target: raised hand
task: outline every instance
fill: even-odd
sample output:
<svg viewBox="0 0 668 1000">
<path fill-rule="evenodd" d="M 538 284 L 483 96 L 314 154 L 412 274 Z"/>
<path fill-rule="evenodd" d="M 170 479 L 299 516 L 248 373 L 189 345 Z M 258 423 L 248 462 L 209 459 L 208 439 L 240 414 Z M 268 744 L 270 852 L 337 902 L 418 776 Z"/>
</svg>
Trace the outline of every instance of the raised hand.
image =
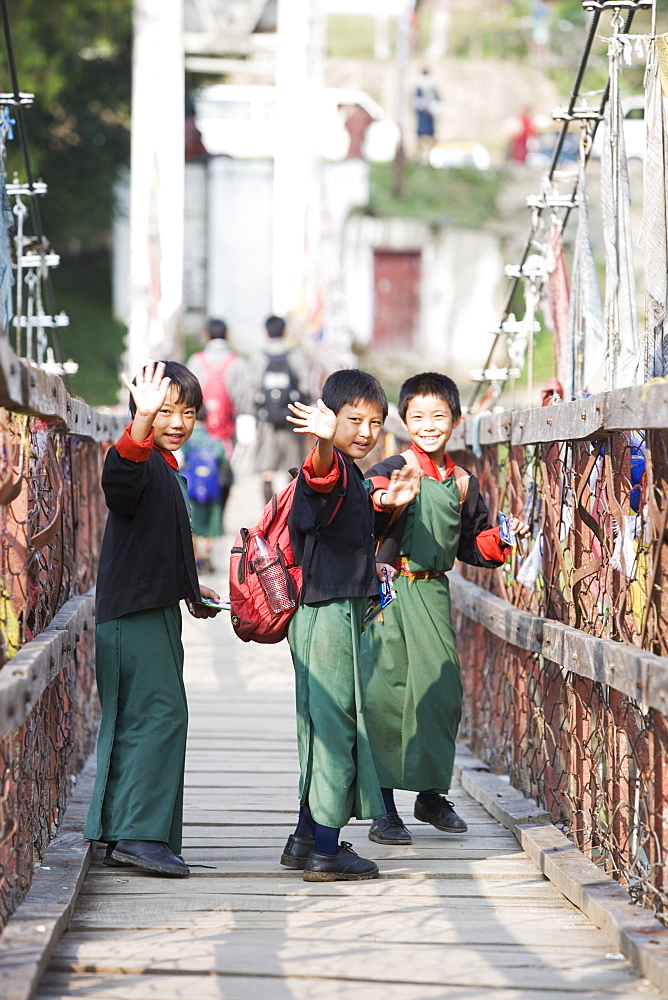
<svg viewBox="0 0 668 1000">
<path fill-rule="evenodd" d="M 156 363 L 149 361 L 136 376 L 133 384 L 125 373 L 121 375 L 121 380 L 133 397 L 137 410 L 137 416 L 154 418 L 164 404 L 171 381 L 168 377 L 164 376 L 165 366 L 163 362 Z"/>
<path fill-rule="evenodd" d="M 293 431 L 297 433 L 311 433 L 323 441 L 331 442 L 334 438 L 337 424 L 336 414 L 331 410 L 319 399 L 315 407 L 309 406 L 300 402 L 288 403 L 288 407 L 293 415 L 285 418 L 294 425 Z"/>
<path fill-rule="evenodd" d="M 406 463 L 402 468 L 394 470 L 390 478 L 388 486 L 382 496 L 382 504 L 387 507 L 404 505 L 413 500 L 418 494 L 421 475 L 420 470 Z"/>
</svg>

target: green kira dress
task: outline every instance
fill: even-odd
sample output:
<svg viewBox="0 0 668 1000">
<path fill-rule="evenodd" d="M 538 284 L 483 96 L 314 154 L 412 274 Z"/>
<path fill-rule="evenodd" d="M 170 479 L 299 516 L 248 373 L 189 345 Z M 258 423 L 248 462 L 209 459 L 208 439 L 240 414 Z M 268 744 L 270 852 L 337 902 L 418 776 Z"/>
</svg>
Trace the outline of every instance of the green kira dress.
<svg viewBox="0 0 668 1000">
<path fill-rule="evenodd" d="M 384 610 L 382 621 L 378 620 L 361 636 L 361 668 L 365 695 L 364 716 L 381 787 L 447 793 L 451 784 L 457 731 L 461 717 L 462 691 L 448 580 L 443 574 L 453 567 L 461 531 L 461 493 L 453 476 L 441 482 L 423 475 L 419 494 L 410 506 L 399 552 L 411 573 L 440 575 L 413 578 L 402 574 L 395 581 L 396 599 Z"/>
<path fill-rule="evenodd" d="M 181 613 L 179 603 L 122 616 L 96 625 L 96 678 L 102 713 L 97 750 L 97 775 L 84 833 L 84 838 L 108 843 L 122 839 L 165 842 L 177 856 L 182 850 L 182 812 L 188 712 L 183 675 L 184 653 L 181 636 Z M 174 471 L 188 511 L 189 505 L 185 480 Z"/>
</svg>

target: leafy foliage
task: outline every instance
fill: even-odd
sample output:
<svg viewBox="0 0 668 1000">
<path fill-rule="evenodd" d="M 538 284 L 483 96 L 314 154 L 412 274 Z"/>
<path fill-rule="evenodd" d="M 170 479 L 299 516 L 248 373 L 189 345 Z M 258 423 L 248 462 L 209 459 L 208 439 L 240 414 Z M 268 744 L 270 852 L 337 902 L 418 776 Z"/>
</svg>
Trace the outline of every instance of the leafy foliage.
<svg viewBox="0 0 668 1000">
<path fill-rule="evenodd" d="M 47 235 L 58 250 L 75 253 L 108 245 L 113 206 L 113 184 L 119 167 L 129 161 L 132 24 L 132 0 L 52 0 L 47 5 L 39 0 L 7 0 L 20 88 L 36 94 L 35 106 L 25 111 L 33 173 L 46 179 L 51 192 L 41 205 Z M 8 151 L 7 171 L 24 176 L 20 152 L 16 140 Z M 3 86 L 10 87 L 8 71 Z"/>
</svg>

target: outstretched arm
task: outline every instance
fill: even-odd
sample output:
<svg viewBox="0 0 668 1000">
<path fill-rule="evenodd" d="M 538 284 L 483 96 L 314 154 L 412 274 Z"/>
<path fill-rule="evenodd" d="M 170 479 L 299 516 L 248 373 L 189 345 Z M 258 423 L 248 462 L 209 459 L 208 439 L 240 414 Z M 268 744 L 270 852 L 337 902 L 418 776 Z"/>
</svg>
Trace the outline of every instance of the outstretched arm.
<svg viewBox="0 0 668 1000">
<path fill-rule="evenodd" d="M 312 461 L 316 476 L 326 476 L 330 471 L 334 462 L 333 441 L 336 432 L 337 420 L 336 414 L 331 410 L 319 399 L 315 407 L 309 406 L 300 402 L 288 403 L 288 407 L 293 415 L 285 418 L 294 425 L 293 430 L 297 433 L 311 433 L 318 438 Z"/>
</svg>

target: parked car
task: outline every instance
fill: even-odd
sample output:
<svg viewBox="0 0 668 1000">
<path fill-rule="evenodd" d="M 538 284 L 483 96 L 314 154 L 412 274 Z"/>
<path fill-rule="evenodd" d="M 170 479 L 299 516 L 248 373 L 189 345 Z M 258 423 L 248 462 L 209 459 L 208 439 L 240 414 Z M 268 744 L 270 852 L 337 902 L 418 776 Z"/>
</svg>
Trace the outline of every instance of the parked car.
<svg viewBox="0 0 668 1000">
<path fill-rule="evenodd" d="M 441 169 L 450 168 L 461 168 L 470 167 L 482 171 L 490 169 L 491 165 L 490 155 L 486 147 L 482 144 L 473 142 L 444 142 L 435 144 L 430 151 L 429 162 L 432 167 Z"/>
<path fill-rule="evenodd" d="M 538 169 L 548 169 L 550 165 L 561 131 L 561 126 L 553 124 L 548 128 L 541 129 L 528 140 L 527 146 L 526 165 Z M 557 165 L 557 170 L 567 164 L 577 163 L 579 158 L 580 140 L 578 131 L 567 131 L 565 135 Z"/>
<path fill-rule="evenodd" d="M 194 97 L 195 119 L 207 151 L 213 155 L 225 155 L 241 158 L 272 158 L 276 145 L 276 89 L 272 86 L 219 84 L 204 88 Z M 319 93 L 318 115 L 313 123 L 304 122 L 304 127 L 314 129 L 318 154 L 328 160 L 343 160 L 348 152 L 350 137 L 345 125 L 345 109 L 362 108 L 371 120 L 365 132 L 363 151 L 365 158 L 377 162 L 388 162 L 394 159 L 399 138 L 399 127 L 367 93 L 358 90 L 339 88 L 323 88 Z"/>
<path fill-rule="evenodd" d="M 644 160 L 646 144 L 645 107 L 645 96 L 640 96 L 622 98 L 622 108 L 624 119 L 624 136 L 627 159 Z M 604 123 L 599 123 L 592 151 L 592 156 L 600 160 L 605 131 Z"/>
</svg>

